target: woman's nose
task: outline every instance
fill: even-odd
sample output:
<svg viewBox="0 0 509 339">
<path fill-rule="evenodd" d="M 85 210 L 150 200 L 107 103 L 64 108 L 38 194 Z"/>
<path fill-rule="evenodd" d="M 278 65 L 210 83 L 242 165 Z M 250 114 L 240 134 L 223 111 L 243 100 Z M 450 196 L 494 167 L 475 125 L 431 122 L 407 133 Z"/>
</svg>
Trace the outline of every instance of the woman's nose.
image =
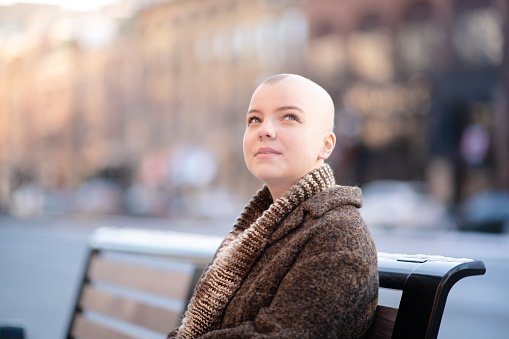
<svg viewBox="0 0 509 339">
<path fill-rule="evenodd" d="M 260 127 L 258 131 L 258 136 L 259 140 L 268 139 L 274 139 L 276 135 L 276 129 L 272 122 L 264 122 Z"/>
</svg>

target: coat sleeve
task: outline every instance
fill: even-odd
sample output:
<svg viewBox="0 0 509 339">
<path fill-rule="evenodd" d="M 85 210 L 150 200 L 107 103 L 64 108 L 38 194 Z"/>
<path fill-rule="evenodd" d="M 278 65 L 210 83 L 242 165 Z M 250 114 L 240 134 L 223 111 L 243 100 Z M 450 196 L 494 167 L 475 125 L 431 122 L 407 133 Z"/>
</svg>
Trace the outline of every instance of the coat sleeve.
<svg viewBox="0 0 509 339">
<path fill-rule="evenodd" d="M 270 305 L 260 310 L 254 320 L 244 322 L 235 327 L 216 330 L 204 334 L 201 339 L 225 338 L 360 338 L 370 326 L 377 305 L 378 287 L 378 277 L 376 261 L 376 251 L 368 231 L 362 222 L 340 229 L 330 224 L 321 229 L 324 231 L 314 235 L 299 254 L 293 266 L 283 279 Z"/>
</svg>

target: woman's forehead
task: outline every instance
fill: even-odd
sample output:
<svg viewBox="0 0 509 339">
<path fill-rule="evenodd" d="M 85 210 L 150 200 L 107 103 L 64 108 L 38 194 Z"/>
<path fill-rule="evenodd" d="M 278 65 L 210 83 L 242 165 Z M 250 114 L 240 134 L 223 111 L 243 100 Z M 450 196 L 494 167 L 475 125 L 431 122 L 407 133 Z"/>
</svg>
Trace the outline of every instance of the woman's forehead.
<svg viewBox="0 0 509 339">
<path fill-rule="evenodd" d="M 255 108 L 252 106 L 257 106 L 261 105 L 265 106 L 269 105 L 274 107 L 293 106 L 299 107 L 301 110 L 305 110 L 308 105 L 308 102 L 312 101 L 313 95 L 300 86 L 296 86 L 293 84 L 286 84 L 282 82 L 285 80 L 272 84 L 263 84 L 258 87 L 253 94 L 250 104 L 250 108 Z"/>
</svg>

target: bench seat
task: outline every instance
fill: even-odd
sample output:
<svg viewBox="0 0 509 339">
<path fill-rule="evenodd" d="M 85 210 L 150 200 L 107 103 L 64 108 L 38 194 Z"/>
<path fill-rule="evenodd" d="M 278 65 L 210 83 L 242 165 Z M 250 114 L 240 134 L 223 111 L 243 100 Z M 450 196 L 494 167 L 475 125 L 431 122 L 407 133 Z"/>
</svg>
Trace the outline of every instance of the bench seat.
<svg viewBox="0 0 509 339">
<path fill-rule="evenodd" d="M 178 325 L 182 314 L 202 271 L 222 241 L 220 237 L 179 233 L 166 231 L 112 228 L 100 228 L 94 232 L 90 240 L 90 248 L 67 332 L 66 338 L 120 339 L 135 338 L 165 338 L 167 333 Z M 432 255 L 415 255 L 378 252 L 378 266 L 380 289 L 401 290 L 401 299 L 397 308 L 379 304 L 374 322 L 367 335 L 368 338 L 436 338 L 438 333 L 448 294 L 455 283 L 464 277 L 485 274 L 485 267 L 482 261 L 463 258 L 454 258 Z"/>
</svg>

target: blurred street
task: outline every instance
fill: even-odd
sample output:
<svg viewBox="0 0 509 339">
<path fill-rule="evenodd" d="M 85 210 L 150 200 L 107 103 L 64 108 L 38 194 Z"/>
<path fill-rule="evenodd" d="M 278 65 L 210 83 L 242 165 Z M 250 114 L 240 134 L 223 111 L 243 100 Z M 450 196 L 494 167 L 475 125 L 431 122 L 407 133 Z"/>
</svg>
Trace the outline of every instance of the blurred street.
<svg viewBox="0 0 509 339">
<path fill-rule="evenodd" d="M 97 226 L 114 226 L 162 229 L 195 233 L 222 235 L 228 230 L 234 219 L 212 222 L 198 221 L 151 219 L 138 219 L 122 217 L 70 218 L 52 220 L 24 221 L 0 215 L 0 325 L 16 325 L 25 327 L 27 339 L 42 339 L 63 338 L 84 262 L 87 238 Z M 457 283 L 450 293 L 439 334 L 439 338 L 506 338 L 509 331 L 509 291 L 507 287 L 509 276 L 509 234 L 460 233 L 453 231 L 427 231 L 394 229 L 390 230 L 372 230 L 379 251 L 407 253 L 421 253 L 482 259 L 487 267 L 487 275 L 480 277 L 469 277 Z"/>
<path fill-rule="evenodd" d="M 159 0 L 37 1 L 0 0 L 0 325 L 24 326 L 27 339 L 63 339 L 83 268 L 89 236 L 97 227 L 110 226 L 167 230 L 224 236 L 229 230 L 244 202 L 261 186 L 246 168 L 242 144 L 249 99 L 261 80 L 278 73 L 296 73 L 308 77 L 329 93 L 334 103 L 336 147 L 328 161 L 338 183 L 363 188 L 362 216 L 373 232 L 378 251 L 474 258 L 486 262 L 487 275 L 463 279 L 451 290 L 439 334 L 440 338 L 509 338 L 509 38 L 509 1 L 463 0 L 238 1 L 222 0 L 203 2 Z M 395 301 L 388 293 L 380 298 L 388 303 Z"/>
</svg>

